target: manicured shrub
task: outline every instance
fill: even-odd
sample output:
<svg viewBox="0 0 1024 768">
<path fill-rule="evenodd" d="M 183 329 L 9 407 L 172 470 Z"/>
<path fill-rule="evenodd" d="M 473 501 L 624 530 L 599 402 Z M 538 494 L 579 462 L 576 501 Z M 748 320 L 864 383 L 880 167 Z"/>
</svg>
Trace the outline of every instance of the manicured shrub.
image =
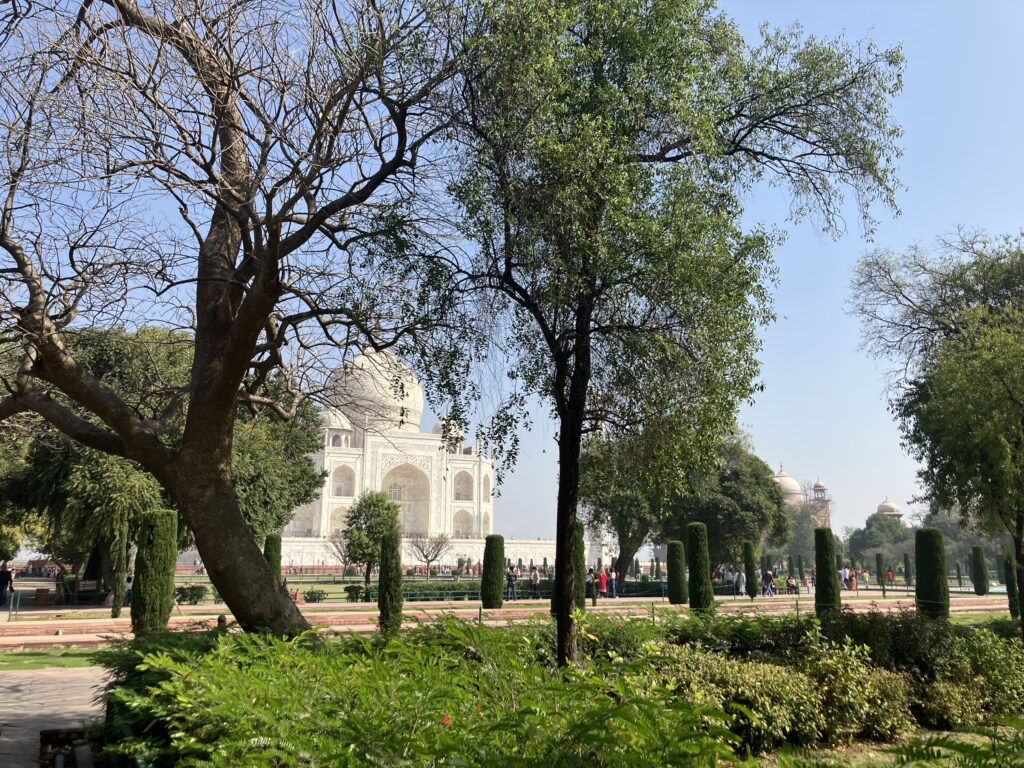
<svg viewBox="0 0 1024 768">
<path fill-rule="evenodd" d="M 797 562 L 799 577 L 801 584 L 805 581 L 805 573 L 804 562 L 801 553 L 797 557 Z"/>
<path fill-rule="evenodd" d="M 961 589 L 963 588 L 963 584 L 962 569 L 961 564 L 958 560 L 955 565 L 956 577 L 958 588 Z"/>
<path fill-rule="evenodd" d="M 494 609 L 501 608 L 504 596 L 505 581 L 503 564 L 505 560 L 503 535 L 492 534 L 486 537 L 485 542 L 483 569 L 481 580 L 480 595 L 483 608 L 488 609 Z"/>
<path fill-rule="evenodd" d="M 187 585 L 175 587 L 174 592 L 174 596 L 177 603 L 191 605 L 198 605 L 205 597 L 208 591 L 208 586 L 201 584 L 197 585 Z"/>
<path fill-rule="evenodd" d="M 815 590 L 815 610 L 820 617 L 841 609 L 841 601 L 838 581 L 836 573 L 833 569 L 833 565 L 836 561 L 834 538 L 830 528 L 815 528 L 815 552 L 817 576 Z"/>
<path fill-rule="evenodd" d="M 1009 612 L 1013 618 L 1019 618 L 1018 586 L 1016 570 L 1013 558 L 1009 555 L 1004 558 L 1004 580 L 1008 601 Z"/>
<path fill-rule="evenodd" d="M 926 527 L 915 530 L 915 559 L 918 569 L 915 593 L 917 611 L 923 615 L 933 618 L 943 618 L 949 616 L 949 596 L 944 545 L 942 534 L 938 528 Z"/>
<path fill-rule="evenodd" d="M 642 571 L 639 559 L 634 557 L 633 566 L 633 579 L 639 579 L 642 574 Z"/>
<path fill-rule="evenodd" d="M 676 605 L 686 604 L 688 597 L 685 558 L 683 545 L 681 541 L 669 541 L 667 547 L 668 595 L 670 603 Z"/>
<path fill-rule="evenodd" d="M 884 598 L 886 595 L 887 586 L 886 582 L 883 556 L 881 552 L 877 552 L 875 558 L 876 580 L 880 586 Z"/>
<path fill-rule="evenodd" d="M 710 574 L 711 568 L 708 550 L 707 529 L 705 523 L 696 522 L 687 524 L 687 550 L 689 554 L 690 574 L 689 596 L 691 609 L 696 612 L 707 613 L 714 611 L 715 605 L 715 599 Z"/>
<path fill-rule="evenodd" d="M 175 566 L 177 557 L 177 513 L 172 510 L 159 509 L 143 514 L 139 529 L 131 605 L 132 631 L 137 634 L 165 630 L 173 607 Z"/>
<path fill-rule="evenodd" d="M 279 533 L 271 533 L 266 536 L 264 544 L 263 553 L 264 557 L 269 564 L 279 584 L 282 582 L 281 566 L 282 538 Z"/>
<path fill-rule="evenodd" d="M 328 598 L 328 593 L 320 589 L 312 588 L 302 592 L 304 600 L 308 603 L 318 603 L 323 602 Z M 356 585 L 358 589 L 362 590 L 362 585 Z"/>
<path fill-rule="evenodd" d="M 793 556 L 789 554 L 787 562 L 787 576 L 795 576 L 794 561 Z"/>
<path fill-rule="evenodd" d="M 743 544 L 743 556 L 746 594 L 753 600 L 758 593 L 760 588 L 754 562 L 754 548 L 753 543 L 746 540 Z"/>
<path fill-rule="evenodd" d="M 381 548 L 379 564 L 378 596 L 377 603 L 379 611 L 379 624 L 381 633 L 387 636 L 394 636 L 401 629 L 403 604 L 401 558 L 401 534 L 396 528 L 386 532 L 381 539 Z"/>
<path fill-rule="evenodd" d="M 909 553 L 903 553 L 904 569 L 904 577 L 906 585 L 911 585 L 913 582 L 913 577 Z"/>
<path fill-rule="evenodd" d="M 979 545 L 972 546 L 971 571 L 972 581 L 976 595 L 981 596 L 987 595 L 990 589 L 988 570 L 983 547 Z"/>
<path fill-rule="evenodd" d="M 662 578 L 662 570 L 661 561 L 659 557 L 655 557 L 654 578 L 660 581 Z"/>
</svg>

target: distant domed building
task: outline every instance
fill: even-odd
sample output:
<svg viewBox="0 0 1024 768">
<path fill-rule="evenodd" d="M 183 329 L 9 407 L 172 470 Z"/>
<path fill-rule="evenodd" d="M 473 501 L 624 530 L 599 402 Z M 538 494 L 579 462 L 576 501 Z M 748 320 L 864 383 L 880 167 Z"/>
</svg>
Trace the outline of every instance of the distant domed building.
<svg viewBox="0 0 1024 768">
<path fill-rule="evenodd" d="M 812 513 L 819 527 L 830 527 L 831 500 L 826 486 L 819 480 L 813 485 L 809 494 L 805 493 L 799 482 L 785 471 L 780 463 L 779 471 L 773 476 L 783 493 L 786 505 L 793 512 L 803 509 Z"/>
<path fill-rule="evenodd" d="M 902 518 L 903 513 L 899 506 L 887 496 L 878 506 L 876 512 L 880 514 L 898 519 Z"/>
</svg>

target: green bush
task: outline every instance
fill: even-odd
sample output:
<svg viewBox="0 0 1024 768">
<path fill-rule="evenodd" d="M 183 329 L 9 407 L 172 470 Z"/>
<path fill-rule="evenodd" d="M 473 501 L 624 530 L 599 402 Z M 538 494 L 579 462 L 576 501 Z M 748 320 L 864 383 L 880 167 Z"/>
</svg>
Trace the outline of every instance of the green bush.
<svg viewBox="0 0 1024 768">
<path fill-rule="evenodd" d="M 728 728 L 739 737 L 744 746 L 756 753 L 785 744 L 808 745 L 817 741 L 825 729 L 827 712 L 822 708 L 822 699 L 813 681 L 799 672 L 771 664 L 723 658 L 719 655 L 691 647 L 665 647 L 653 661 L 665 676 L 664 683 L 672 687 L 677 696 L 697 702 L 713 701 L 726 712 Z"/>
<path fill-rule="evenodd" d="M 669 602 L 675 605 L 686 604 L 688 597 L 685 559 L 682 541 L 669 541 L 667 547 L 668 591 Z"/>
<path fill-rule="evenodd" d="M 343 587 L 346 594 L 347 603 L 348 602 L 356 603 L 361 601 L 363 597 L 364 584 L 350 584 Z M 403 585 L 403 593 L 404 593 L 406 585 Z"/>
<path fill-rule="evenodd" d="M 944 618 L 949 616 L 949 596 L 945 552 L 942 532 L 936 527 L 926 527 L 915 530 L 915 558 L 918 570 L 915 592 L 917 611 L 923 615 L 932 618 Z"/>
<path fill-rule="evenodd" d="M 815 528 L 815 552 L 817 576 L 815 590 L 815 610 L 820 617 L 839 610 L 841 606 L 840 592 L 836 571 L 832 568 L 836 558 L 834 539 L 831 528 Z"/>
<path fill-rule="evenodd" d="M 396 528 L 385 532 L 381 539 L 377 603 L 379 611 L 379 624 L 381 633 L 386 636 L 393 636 L 401 629 L 403 597 L 402 590 L 401 551 L 401 534 Z"/>
<path fill-rule="evenodd" d="M 485 540 L 484 558 L 481 582 L 481 599 L 483 608 L 488 609 L 501 608 L 504 595 L 504 538 L 500 535 L 493 534 L 487 536 Z"/>
<path fill-rule="evenodd" d="M 264 544 L 263 553 L 264 557 L 270 566 L 279 584 L 282 582 L 281 566 L 282 538 L 279 533 L 271 533 L 266 536 Z"/>
<path fill-rule="evenodd" d="M 180 604 L 197 605 L 204 600 L 209 588 L 206 585 L 198 584 L 200 585 L 187 585 L 175 587 L 174 592 L 176 602 Z"/>
<path fill-rule="evenodd" d="M 132 630 L 137 634 L 166 629 L 173 607 L 175 566 L 177 557 L 177 511 L 161 509 L 145 513 L 140 522 L 131 607 Z"/>
<path fill-rule="evenodd" d="M 324 602 L 329 594 L 325 590 L 314 588 L 303 591 L 303 599 L 308 603 L 317 603 Z"/>
<path fill-rule="evenodd" d="M 969 634 L 955 636 L 944 650 L 937 664 L 936 679 L 971 687 L 973 696 L 987 715 L 994 717 L 1009 715 L 1018 715 L 1024 711 L 1024 648 L 1019 641 L 1004 639 L 985 629 L 976 629 Z"/>
<path fill-rule="evenodd" d="M 979 545 L 972 546 L 971 575 L 975 593 L 979 596 L 983 596 L 988 594 L 990 588 L 988 570 L 983 548 Z"/>
<path fill-rule="evenodd" d="M 754 544 L 748 540 L 743 543 L 743 559 L 746 594 L 753 600 L 759 592 L 760 588 L 754 562 Z"/>
<path fill-rule="evenodd" d="M 815 681 L 821 695 L 825 718 L 823 736 L 829 743 L 845 743 L 858 736 L 883 740 L 891 740 L 912 729 L 909 687 L 905 681 L 894 673 L 872 668 L 867 647 L 854 645 L 848 638 L 842 644 L 824 640 L 815 645 L 802 659 L 802 670 Z"/>
<path fill-rule="evenodd" d="M 699 522 L 695 522 L 687 524 L 687 550 L 689 554 L 690 570 L 690 586 L 689 590 L 690 606 L 693 611 L 703 613 L 709 613 L 715 611 L 715 599 L 710 575 L 711 568 L 708 550 L 707 529 L 706 524 Z"/>
</svg>

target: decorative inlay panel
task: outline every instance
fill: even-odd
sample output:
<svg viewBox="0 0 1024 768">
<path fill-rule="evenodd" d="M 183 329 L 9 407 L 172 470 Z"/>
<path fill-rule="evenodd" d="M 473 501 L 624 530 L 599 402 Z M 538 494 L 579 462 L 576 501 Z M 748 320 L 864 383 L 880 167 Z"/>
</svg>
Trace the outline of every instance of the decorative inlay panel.
<svg viewBox="0 0 1024 768">
<path fill-rule="evenodd" d="M 395 466 L 407 463 L 419 467 L 429 474 L 432 468 L 432 458 L 424 456 L 414 456 L 399 454 L 384 454 L 381 459 L 383 473 Z"/>
</svg>

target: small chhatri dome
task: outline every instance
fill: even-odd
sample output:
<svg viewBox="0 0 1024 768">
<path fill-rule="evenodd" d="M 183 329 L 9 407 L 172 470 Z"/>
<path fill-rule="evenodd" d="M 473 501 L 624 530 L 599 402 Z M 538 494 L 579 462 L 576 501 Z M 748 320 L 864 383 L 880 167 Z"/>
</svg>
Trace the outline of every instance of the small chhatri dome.
<svg viewBox="0 0 1024 768">
<path fill-rule="evenodd" d="M 794 478 L 785 472 L 780 463 L 779 471 L 774 476 L 774 480 L 780 487 L 783 492 L 786 503 L 790 505 L 803 503 L 803 493 L 799 482 Z"/>
<path fill-rule="evenodd" d="M 814 484 L 813 489 L 815 491 L 824 491 L 828 488 L 818 479 L 816 483 Z"/>
<path fill-rule="evenodd" d="M 886 496 L 884 500 L 877 508 L 877 513 L 883 514 L 887 516 L 896 517 L 901 517 L 903 513 L 898 505 L 887 496 Z"/>
</svg>

